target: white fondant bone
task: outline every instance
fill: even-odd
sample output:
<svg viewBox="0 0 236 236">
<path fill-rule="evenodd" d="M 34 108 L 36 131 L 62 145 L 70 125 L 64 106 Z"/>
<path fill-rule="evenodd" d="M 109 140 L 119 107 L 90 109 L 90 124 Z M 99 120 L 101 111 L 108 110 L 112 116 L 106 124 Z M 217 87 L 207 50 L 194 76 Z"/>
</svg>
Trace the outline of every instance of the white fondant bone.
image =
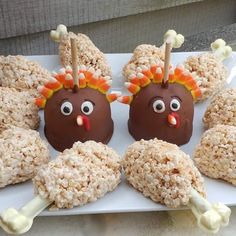
<svg viewBox="0 0 236 236">
<path fill-rule="evenodd" d="M 56 29 L 57 30 L 51 30 L 50 35 L 51 39 L 55 41 L 56 42 L 60 42 L 61 37 L 66 34 L 68 34 L 67 29 L 67 27 L 65 25 L 61 24 L 59 24 Z"/>
<path fill-rule="evenodd" d="M 22 234 L 27 232 L 31 227 L 33 223 L 34 218 L 42 211 L 52 203 L 47 200 L 42 198 L 38 195 L 32 200 L 18 211 L 14 208 L 10 208 L 4 211 L 0 216 L 0 225 L 7 233 L 12 234 Z"/>
<path fill-rule="evenodd" d="M 175 30 L 169 30 L 165 33 L 164 38 L 164 44 L 167 43 L 171 43 L 172 48 L 177 48 L 181 47 L 184 42 L 184 36 L 181 34 L 177 34 Z"/>
<path fill-rule="evenodd" d="M 230 46 L 226 45 L 226 42 L 222 39 L 218 39 L 216 40 L 212 43 L 211 44 L 211 48 L 213 52 L 217 57 L 220 61 L 223 61 L 224 60 L 231 55 L 232 51 L 232 48 Z"/>
<path fill-rule="evenodd" d="M 223 227 L 228 225 L 231 212 L 230 208 L 221 203 L 212 204 L 210 203 L 204 198 L 195 190 L 191 188 L 191 197 L 188 205 L 192 211 L 195 216 L 196 216 L 199 227 L 206 231 L 206 232 L 215 233 L 219 231 L 220 227 Z"/>
</svg>

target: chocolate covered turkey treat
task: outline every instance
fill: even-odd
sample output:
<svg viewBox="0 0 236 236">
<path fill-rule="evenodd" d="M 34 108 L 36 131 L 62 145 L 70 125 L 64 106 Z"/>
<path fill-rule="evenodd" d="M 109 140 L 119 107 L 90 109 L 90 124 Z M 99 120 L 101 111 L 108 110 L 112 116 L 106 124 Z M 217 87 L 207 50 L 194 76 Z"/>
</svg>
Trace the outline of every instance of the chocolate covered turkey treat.
<svg viewBox="0 0 236 236">
<path fill-rule="evenodd" d="M 161 47 L 157 47 L 153 45 L 145 44 L 140 45 L 136 47 L 130 60 L 124 67 L 123 70 L 123 75 L 127 81 L 133 80 L 132 79 L 134 74 L 136 74 L 138 68 L 143 66 L 147 66 L 148 67 L 153 64 L 164 64 L 165 52 L 165 42 L 170 36 L 175 39 L 172 45 L 173 48 L 178 48 L 183 44 L 184 40 L 184 36 L 180 34 L 178 34 L 173 30 L 169 30 L 165 33 L 164 38 L 164 43 Z"/>
<path fill-rule="evenodd" d="M 37 63 L 33 61 L 31 61 L 20 55 L 14 56 L 8 55 L 10 56 L 4 57 L 5 56 L 0 56 L 0 86 L 5 87 L 14 88 L 18 90 L 18 91 L 22 91 L 29 90 L 34 96 L 38 96 L 39 95 L 37 89 L 38 85 L 43 85 L 50 77 L 50 73 L 45 69 Z"/>
<path fill-rule="evenodd" d="M 19 127 L 31 129 L 37 129 L 39 126 L 40 119 L 39 118 L 38 112 L 38 108 L 34 103 L 34 99 L 29 91 L 18 91 L 14 88 L 0 87 L 0 132 L 1 132 L 6 129 L 13 125 Z"/>
<path fill-rule="evenodd" d="M 236 186 L 236 127 L 227 125 L 217 125 L 212 128 L 206 131 L 201 138 L 200 142 L 195 149 L 194 156 L 194 161 L 199 170 L 204 174 L 212 178 L 218 179 L 222 179 Z"/>
<path fill-rule="evenodd" d="M 100 71 L 95 71 L 92 67 L 88 68 L 84 65 L 79 67 L 77 72 L 78 76 L 78 81 L 79 87 L 75 91 L 73 79 L 72 70 L 70 67 L 60 70 L 58 74 L 54 74 L 54 77 L 43 86 L 38 89 L 44 97 L 36 99 L 36 103 L 39 107 L 44 108 L 44 113 L 45 125 L 44 129 L 46 137 L 49 142 L 56 150 L 61 151 L 67 148 L 71 148 L 74 142 L 79 141 L 84 142 L 88 140 L 94 140 L 98 142 L 108 143 L 113 133 L 113 122 L 111 116 L 110 102 L 112 102 L 116 99 L 118 95 L 114 93 L 106 94 L 111 85 L 111 81 L 109 77 L 102 77 Z"/>
<path fill-rule="evenodd" d="M 214 96 L 213 97 L 205 112 L 203 119 L 204 124 L 206 128 L 210 128 L 213 127 L 218 124 L 231 125 L 236 126 L 236 88 L 226 88 Z"/>
<path fill-rule="evenodd" d="M 162 65 L 154 64 L 147 67 L 147 66 L 138 67 L 136 73 L 130 78 L 130 82 L 126 82 L 125 84 L 128 89 L 133 95 L 131 96 L 123 96 L 118 98 L 118 101 L 130 105 L 128 125 L 129 132 L 133 136 L 135 140 L 156 138 L 170 142 L 178 145 L 182 145 L 188 142 L 192 134 L 192 126 L 194 111 L 194 106 L 193 101 L 199 97 L 201 93 L 195 81 L 190 74 L 185 71 L 182 67 L 173 68 L 169 69 L 169 59 L 171 47 L 171 43 L 168 43 L 166 47 L 166 53 L 165 66 L 163 69 Z"/>
<path fill-rule="evenodd" d="M 232 51 L 231 47 L 227 46 L 224 40 L 218 39 L 211 44 L 212 52 L 202 53 L 196 56 L 191 56 L 185 61 L 184 65 L 187 70 L 193 75 L 202 93 L 202 97 L 199 97 L 198 100 L 204 100 L 210 97 L 221 89 L 225 86 L 228 74 L 227 68 L 223 65 L 222 61 L 228 57 L 229 57 Z"/>
<path fill-rule="evenodd" d="M 114 150 L 103 144 L 92 141 L 88 141 L 84 143 L 76 142 L 71 149 L 68 149 L 58 155 L 58 157 L 47 165 L 40 169 L 33 181 L 37 196 L 25 206 L 18 211 L 13 208 L 9 208 L 2 213 L 0 217 L 0 225 L 7 233 L 20 234 L 27 232 L 31 227 L 33 223 L 33 219 L 44 209 L 51 204 L 53 208 L 71 208 L 84 205 L 88 203 L 93 202 L 102 197 L 108 192 L 113 191 L 120 182 L 121 172 L 120 158 Z"/>
<path fill-rule="evenodd" d="M 76 40 L 77 49 L 78 53 L 77 58 L 78 56 L 78 64 L 79 66 L 84 65 L 88 67 L 92 67 L 96 70 L 101 70 L 102 77 L 103 76 L 111 76 L 111 70 L 106 59 L 104 54 L 97 48 L 89 38 L 89 37 L 84 34 L 80 33 L 76 34 L 72 32 L 67 33 L 67 27 L 64 25 L 58 25 L 57 29 L 56 30 L 52 30 L 50 35 L 53 40 L 59 43 L 59 54 L 61 63 L 63 67 L 70 66 L 72 65 L 71 50 L 70 40 L 71 38 Z"/>
<path fill-rule="evenodd" d="M 164 204 L 168 207 L 175 208 L 188 205 L 197 219 L 198 225 L 203 229 L 207 231 L 216 233 L 220 227 L 228 225 L 229 219 L 231 212 L 228 207 L 220 203 L 210 204 L 205 198 L 205 193 L 203 185 L 203 179 L 189 156 L 182 151 L 177 146 L 157 139 L 147 141 L 141 140 L 130 145 L 126 151 L 122 163 L 127 181 L 136 189 L 141 192 L 144 196 L 149 197 L 154 201 L 159 203 Z"/>
<path fill-rule="evenodd" d="M 4 187 L 8 185 L 13 184 L 20 183 L 33 178 L 37 172 L 39 168 L 48 163 L 50 157 L 48 148 L 46 142 L 41 139 L 39 133 L 33 130 L 20 128 L 12 126 L 12 127 L 3 131 L 0 135 L 0 188 Z"/>
</svg>

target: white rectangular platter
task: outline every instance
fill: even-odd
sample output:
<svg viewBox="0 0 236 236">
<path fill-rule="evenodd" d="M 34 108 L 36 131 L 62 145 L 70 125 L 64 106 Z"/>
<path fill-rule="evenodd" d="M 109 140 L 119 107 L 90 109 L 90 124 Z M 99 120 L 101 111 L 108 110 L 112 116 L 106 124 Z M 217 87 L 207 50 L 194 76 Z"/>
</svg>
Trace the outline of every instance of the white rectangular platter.
<svg viewBox="0 0 236 236">
<path fill-rule="evenodd" d="M 79 208 L 79 207 L 69 210 L 62 210 L 51 212 L 46 210 L 40 215 L 70 215 L 83 214 L 106 213 L 129 212 L 155 211 L 170 210 L 164 206 L 153 202 L 127 184 L 123 176 L 122 178 L 122 182 L 113 192 L 109 193 L 102 198 L 95 202 Z M 134 142 L 133 138 L 129 135 L 127 127 L 128 112 L 129 106 L 114 102 L 112 105 L 112 114 L 115 126 L 114 134 L 108 145 L 113 148 L 122 156 L 126 150 L 127 146 Z M 31 199 L 33 198 L 33 187 L 30 180 L 28 182 L 0 189 L 0 213 L 5 209 L 9 207 L 14 207 L 19 208 Z M 236 188 L 229 184 L 223 181 L 210 179 L 204 176 L 208 199 L 213 202 L 222 202 L 230 206 L 236 205 Z M 113 90 L 122 90 L 123 79 L 122 76 L 122 69 L 124 65 L 128 61 L 132 54 L 107 54 L 108 61 L 112 68 L 113 76 Z M 203 125 L 201 120 L 207 105 L 207 102 L 201 104 L 197 104 L 195 108 L 194 125 L 193 135 L 189 143 L 180 148 L 189 154 L 192 155 L 195 146 L 198 142 L 204 130 Z M 58 56 L 29 56 L 28 59 L 37 61 L 44 67 L 51 71 L 56 70 L 60 68 Z M 199 53 L 199 52 L 192 53 L 189 52 L 185 53 L 172 53 L 172 63 L 175 65 L 183 62 L 188 56 Z M 230 78 L 234 77 L 236 61 L 236 52 L 231 57 L 225 61 L 225 64 L 231 72 Z M 43 118 L 43 111 L 40 111 L 41 118 L 40 132 L 42 137 L 45 139 L 43 132 L 44 123 Z M 228 86 L 232 87 L 236 86 L 236 77 L 232 81 Z M 50 147 L 52 156 L 54 158 L 57 152 Z"/>
</svg>

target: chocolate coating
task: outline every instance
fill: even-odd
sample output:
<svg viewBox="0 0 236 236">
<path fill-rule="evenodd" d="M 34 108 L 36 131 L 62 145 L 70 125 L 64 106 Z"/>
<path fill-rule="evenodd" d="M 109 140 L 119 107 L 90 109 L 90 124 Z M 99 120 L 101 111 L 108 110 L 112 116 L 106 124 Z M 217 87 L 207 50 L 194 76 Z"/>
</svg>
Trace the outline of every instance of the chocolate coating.
<svg viewBox="0 0 236 236">
<path fill-rule="evenodd" d="M 47 138 L 49 143 L 58 151 L 62 151 L 67 148 L 71 148 L 74 142 L 79 141 L 84 142 L 89 140 L 93 140 L 99 142 L 108 143 L 113 133 L 113 127 L 114 129 L 113 121 L 111 118 L 111 111 L 109 102 L 107 100 L 105 95 L 94 89 L 88 88 L 80 88 L 77 93 L 64 88 L 54 93 L 52 97 L 47 101 L 44 112 L 45 125 L 44 129 L 46 138 Z M 64 101 L 69 101 L 73 106 L 73 112 L 69 115 L 64 115 L 61 111 L 61 106 Z M 92 113 L 88 115 L 86 115 L 82 112 L 81 107 L 82 103 L 86 101 L 90 101 L 94 105 Z M 77 119 L 78 115 L 86 116 L 89 120 L 91 129 L 87 130 L 84 125 L 80 126 L 77 123 Z"/>
<path fill-rule="evenodd" d="M 172 143 L 179 145 L 182 145 L 188 142 L 192 135 L 192 126 L 194 111 L 193 99 L 191 93 L 183 86 L 177 83 L 169 84 L 167 88 L 163 88 L 161 84 L 150 83 L 149 85 L 141 89 L 140 92 L 134 95 L 132 103 L 130 105 L 129 118 L 128 125 L 129 131 L 135 140 L 145 139 L 146 140 L 156 138 Z M 177 128 L 169 124 L 167 117 L 173 112 L 179 116 L 179 127 Z M 165 111 L 161 113 L 156 113 L 153 108 L 153 103 L 157 100 L 162 100 L 165 105 Z M 180 104 L 180 108 L 177 112 L 170 109 L 170 104 L 173 99 L 177 99 Z"/>
</svg>

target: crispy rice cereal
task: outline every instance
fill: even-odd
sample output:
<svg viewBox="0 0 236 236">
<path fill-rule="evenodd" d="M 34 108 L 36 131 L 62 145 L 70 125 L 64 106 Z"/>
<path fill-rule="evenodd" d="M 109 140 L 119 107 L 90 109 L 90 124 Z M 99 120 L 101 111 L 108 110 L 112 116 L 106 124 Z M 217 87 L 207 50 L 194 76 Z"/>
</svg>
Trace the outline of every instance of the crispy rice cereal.
<svg viewBox="0 0 236 236">
<path fill-rule="evenodd" d="M 123 70 L 123 74 L 127 81 L 128 79 L 129 81 L 129 76 L 134 73 L 136 74 L 137 68 L 143 65 L 145 66 L 149 66 L 152 64 L 157 64 L 161 62 L 164 62 L 164 48 L 159 48 L 153 45 L 143 44 L 136 47 L 130 60 L 124 67 Z"/>
<path fill-rule="evenodd" d="M 236 127 L 227 125 L 218 125 L 206 131 L 203 135 L 200 141 L 195 150 L 194 155 L 194 161 L 196 165 L 202 173 L 212 178 L 218 179 L 222 179 L 231 183 L 236 186 Z"/>
<path fill-rule="evenodd" d="M 232 125 L 236 126 L 236 88 L 227 88 L 222 91 L 214 96 L 211 102 L 207 108 L 203 118 L 203 121 L 206 128 L 210 128 L 218 124 L 231 125 Z"/>
<path fill-rule="evenodd" d="M 75 33 L 69 32 L 70 33 L 64 35 L 61 39 L 59 46 L 59 54 L 61 62 L 61 64 L 65 67 L 69 65 L 71 66 L 72 64 L 71 57 L 71 53 L 70 38 L 74 38 L 78 41 L 77 45 L 78 57 L 78 65 L 84 65 L 89 67 L 93 67 L 95 70 L 100 69 L 102 73 L 101 72 L 102 76 L 111 76 L 111 70 L 106 59 L 104 54 L 100 51 L 86 35 L 80 33 L 76 35 Z"/>
<path fill-rule="evenodd" d="M 36 62 L 30 61 L 24 57 L 19 55 L 17 56 L 12 56 L 10 55 L 6 57 L 0 55 L 0 86 L 14 88 L 20 91 L 25 90 L 31 90 L 31 93 L 38 96 L 37 86 L 42 85 L 50 78 L 50 73 Z"/>
<path fill-rule="evenodd" d="M 123 166 L 127 180 L 133 187 L 143 193 L 145 197 L 150 197 L 153 201 L 162 203 L 169 207 L 175 208 L 188 203 L 190 196 L 190 191 L 192 187 L 197 190 L 200 194 L 205 195 L 203 184 L 203 179 L 197 169 L 193 164 L 193 162 L 188 155 L 181 151 L 177 145 L 172 144 L 156 139 L 146 141 L 141 140 L 132 144 L 128 148 L 123 161 Z"/>
<path fill-rule="evenodd" d="M 221 89 L 223 88 L 226 83 L 226 81 L 228 73 L 226 68 L 223 64 L 223 63 L 219 61 L 215 55 L 211 53 L 204 53 L 197 56 L 190 56 L 186 61 L 184 64 L 185 68 L 190 72 L 191 72 L 197 81 L 202 93 L 202 98 L 201 96 L 200 100 L 204 100 L 210 97 Z"/>
<path fill-rule="evenodd" d="M 101 143 L 97 143 L 93 141 L 88 141 L 84 143 L 76 142 L 71 149 L 67 149 L 63 152 L 54 160 L 49 163 L 47 167 L 41 169 L 33 180 L 37 194 L 54 202 L 54 208 L 71 208 L 75 206 L 81 206 L 89 202 L 95 201 L 110 191 L 113 191 L 119 183 L 121 174 L 120 157 L 109 147 Z"/>
<path fill-rule="evenodd" d="M 39 167 L 43 165 L 48 163 L 49 159 L 49 151 L 46 143 L 40 137 L 38 132 L 33 130 L 25 129 L 11 126 L 12 127 L 4 131 L 0 134 L 0 188 L 10 184 L 14 184 L 26 181 L 34 177 Z"/>
<path fill-rule="evenodd" d="M 18 91 L 13 88 L 1 87 L 0 88 L 0 133 L 5 129 L 11 126 L 12 125 L 19 127 L 25 128 L 36 129 L 38 128 L 40 120 L 38 113 L 38 109 L 36 105 L 34 104 L 34 100 L 31 95 L 28 91 Z"/>
</svg>

